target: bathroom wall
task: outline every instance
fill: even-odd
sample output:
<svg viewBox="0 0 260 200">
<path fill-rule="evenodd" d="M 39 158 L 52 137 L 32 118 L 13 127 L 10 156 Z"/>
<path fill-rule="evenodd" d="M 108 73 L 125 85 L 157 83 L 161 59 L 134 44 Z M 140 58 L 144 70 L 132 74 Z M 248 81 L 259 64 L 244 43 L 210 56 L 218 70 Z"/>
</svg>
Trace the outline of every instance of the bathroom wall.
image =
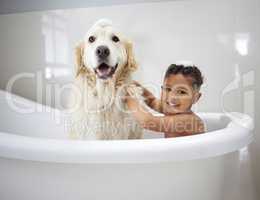
<svg viewBox="0 0 260 200">
<path fill-rule="evenodd" d="M 61 101 L 55 94 L 55 90 L 60 89 L 66 83 L 70 83 L 73 79 L 73 47 L 83 38 L 86 31 L 97 19 L 104 18 L 111 19 L 116 27 L 128 36 L 133 41 L 135 54 L 139 64 L 139 69 L 134 75 L 135 79 L 147 86 L 155 85 L 154 93 L 158 95 L 164 72 L 170 63 L 194 64 L 200 67 L 205 77 L 205 83 L 202 89 L 203 96 L 194 111 L 207 112 L 225 112 L 229 111 L 244 112 L 256 119 L 255 140 L 250 147 L 241 151 L 241 200 L 248 199 L 257 199 L 255 191 L 260 191 L 260 139 L 259 132 L 260 106 L 256 103 L 260 101 L 260 80 L 256 78 L 260 73 L 259 69 L 260 61 L 258 56 L 260 28 L 259 24 L 260 16 L 259 12 L 260 4 L 258 0 L 221 0 L 217 1 L 209 0 L 179 0 L 181 1 L 110 6 L 25 13 L 20 14 L 0 15 L 0 88 L 5 89 L 10 80 L 19 79 L 14 82 L 12 91 L 27 98 L 60 108 L 65 104 L 67 95 L 65 91 Z"/>
<path fill-rule="evenodd" d="M 73 8 L 78 8 L 94 6 L 99 6 L 120 5 L 138 3 L 157 2 L 170 1 L 168 0 L 94 0 L 96 1 L 90 0 L 72 0 L 74 1 L 68 0 L 46 0 L 42 1 L 28 0 L 0 0 L 0 14 L 6 14 L 23 12 L 30 11 L 38 11 L 47 10 Z"/>
</svg>

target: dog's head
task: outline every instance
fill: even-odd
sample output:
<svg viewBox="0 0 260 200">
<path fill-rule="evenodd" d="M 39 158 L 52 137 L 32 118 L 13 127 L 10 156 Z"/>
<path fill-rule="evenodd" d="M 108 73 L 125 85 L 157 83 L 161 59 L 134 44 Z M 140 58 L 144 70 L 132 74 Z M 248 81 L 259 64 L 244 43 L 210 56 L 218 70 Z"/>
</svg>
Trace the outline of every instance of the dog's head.
<svg viewBox="0 0 260 200">
<path fill-rule="evenodd" d="M 84 39 L 84 41 L 79 44 L 76 49 L 76 55 L 77 63 L 76 69 L 77 75 L 84 71 L 84 72 L 88 72 L 96 76 L 96 78 L 106 80 L 116 76 L 124 69 L 131 71 L 136 70 L 137 66 L 133 54 L 132 43 L 129 41 L 113 28 L 111 23 L 107 20 L 100 20 L 95 23 L 87 33 Z"/>
</svg>

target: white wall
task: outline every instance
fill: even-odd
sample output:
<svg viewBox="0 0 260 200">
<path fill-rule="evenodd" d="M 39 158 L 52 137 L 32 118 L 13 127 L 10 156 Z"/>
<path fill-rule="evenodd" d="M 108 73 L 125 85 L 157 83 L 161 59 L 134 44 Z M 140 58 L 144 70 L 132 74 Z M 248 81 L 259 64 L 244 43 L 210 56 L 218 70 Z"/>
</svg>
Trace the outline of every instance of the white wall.
<svg viewBox="0 0 260 200">
<path fill-rule="evenodd" d="M 84 35 L 86 31 L 97 19 L 105 17 L 111 19 L 118 28 L 132 39 L 134 43 L 135 53 L 140 65 L 139 71 L 135 74 L 136 79 L 145 84 L 152 83 L 161 84 L 164 72 L 169 64 L 182 61 L 194 63 L 200 67 L 206 78 L 205 84 L 202 90 L 203 96 L 196 108 L 197 111 L 222 112 L 221 98 L 223 98 L 225 110 L 249 113 L 256 120 L 256 140 L 245 153 L 247 160 L 241 166 L 246 169 L 241 176 L 243 186 L 241 192 L 241 200 L 254 198 L 254 186 L 260 191 L 260 154 L 259 117 L 259 91 L 260 82 L 256 76 L 260 74 L 259 67 L 260 61 L 257 55 L 260 50 L 259 43 L 260 28 L 259 23 L 260 15 L 258 11 L 260 7 L 258 0 L 221 0 L 217 1 L 209 0 L 184 0 L 173 2 L 139 4 L 92 8 L 26 13 L 22 14 L 0 15 L 0 61 L 0 88 L 5 88 L 9 79 L 17 73 L 26 72 L 43 72 L 43 76 L 47 75 L 44 84 L 43 90 L 45 90 L 47 85 L 63 84 L 69 82 L 73 79 L 72 71 L 73 67 L 73 47 Z M 36 79 L 23 79 L 15 84 L 13 92 L 34 100 L 37 100 L 36 87 Z M 56 70 L 56 77 L 48 79 L 49 70 Z M 55 98 L 50 102 L 43 101 L 43 103 L 54 105 Z M 253 172 L 254 184 L 250 177 Z M 43 99 L 48 92 L 43 91 Z M 221 94 L 225 91 L 225 96 Z"/>
<path fill-rule="evenodd" d="M 22 12 L 31 11 L 37 11 L 48 10 L 59 9 L 74 8 L 78 8 L 94 6 L 103 6 L 116 5 L 120 5 L 136 3 L 159 2 L 168 1 L 170 0 L 72 0 L 74 1 L 68 0 L 46 0 L 42 1 L 38 0 L 0 0 L 0 14 L 6 14 Z"/>
</svg>

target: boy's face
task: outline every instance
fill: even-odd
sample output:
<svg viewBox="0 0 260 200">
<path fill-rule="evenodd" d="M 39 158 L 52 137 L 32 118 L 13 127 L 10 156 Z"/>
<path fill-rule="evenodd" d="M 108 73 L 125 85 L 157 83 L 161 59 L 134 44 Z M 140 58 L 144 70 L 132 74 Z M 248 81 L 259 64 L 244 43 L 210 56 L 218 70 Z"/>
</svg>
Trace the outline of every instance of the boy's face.
<svg viewBox="0 0 260 200">
<path fill-rule="evenodd" d="M 201 95 L 198 91 L 193 88 L 192 83 L 192 78 L 187 76 L 188 77 L 186 77 L 181 74 L 173 74 L 164 79 L 164 83 L 162 89 L 161 98 L 162 112 L 167 115 L 181 113 L 190 111 L 192 104 L 196 103 Z"/>
</svg>

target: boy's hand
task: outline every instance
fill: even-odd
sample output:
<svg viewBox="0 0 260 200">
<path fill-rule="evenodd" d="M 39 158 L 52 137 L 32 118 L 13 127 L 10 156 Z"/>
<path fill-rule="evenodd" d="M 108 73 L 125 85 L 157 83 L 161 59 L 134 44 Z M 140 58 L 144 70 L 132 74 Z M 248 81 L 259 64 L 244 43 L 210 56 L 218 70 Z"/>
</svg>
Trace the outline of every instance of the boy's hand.
<svg viewBox="0 0 260 200">
<path fill-rule="evenodd" d="M 133 84 L 131 84 L 126 87 L 126 91 L 125 96 L 121 96 L 121 98 L 123 101 L 124 102 L 125 102 L 130 99 L 141 100 L 143 100 L 142 93 L 143 95 L 143 89 Z"/>
<path fill-rule="evenodd" d="M 135 84 L 137 86 L 142 87 L 141 84 L 140 85 L 137 81 L 133 80 L 133 84 Z"/>
<path fill-rule="evenodd" d="M 127 95 L 133 98 L 135 98 L 136 94 L 135 96 L 135 88 L 134 87 L 136 86 L 131 85 L 127 87 L 126 92 L 127 90 Z"/>
<path fill-rule="evenodd" d="M 131 82 L 137 87 L 142 89 L 142 91 L 141 95 L 143 96 L 143 100 L 146 104 L 147 105 L 152 109 L 160 113 L 162 113 L 162 108 L 160 99 L 157 99 L 148 89 L 144 87 L 139 83 L 136 81 Z"/>
<path fill-rule="evenodd" d="M 130 97 L 140 99 L 142 97 L 143 93 L 143 89 L 140 87 L 135 86 L 137 85 L 131 84 L 126 88 L 127 93 Z"/>
</svg>

